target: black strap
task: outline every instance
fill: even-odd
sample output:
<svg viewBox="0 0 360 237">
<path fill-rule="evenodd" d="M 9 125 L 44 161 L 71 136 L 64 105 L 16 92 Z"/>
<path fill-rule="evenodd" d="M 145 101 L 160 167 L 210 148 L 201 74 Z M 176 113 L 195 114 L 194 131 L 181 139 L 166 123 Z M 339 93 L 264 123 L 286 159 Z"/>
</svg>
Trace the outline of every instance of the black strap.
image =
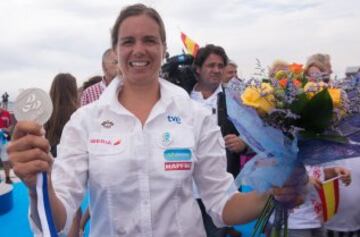
<svg viewBox="0 0 360 237">
<path fill-rule="evenodd" d="M 226 103 L 226 97 L 224 92 L 220 92 L 217 96 L 217 101 L 218 115 L 217 113 L 218 119 L 218 124 L 221 130 L 223 136 L 225 136 L 229 134 L 234 134 L 238 136 L 239 134 L 232 122 L 229 119 L 227 114 Z M 232 152 L 227 149 L 226 148 L 227 164 L 227 171 L 232 174 L 235 178 L 238 174 L 240 170 L 240 161 L 239 154 L 237 153 Z"/>
<path fill-rule="evenodd" d="M 218 119 L 218 125 L 220 126 L 223 136 L 225 136 L 229 134 L 234 134 L 238 136 L 239 134 L 232 122 L 229 120 L 227 112 L 226 103 L 226 97 L 224 92 L 220 92 L 217 96 L 217 103 L 218 115 L 217 113 Z"/>
</svg>

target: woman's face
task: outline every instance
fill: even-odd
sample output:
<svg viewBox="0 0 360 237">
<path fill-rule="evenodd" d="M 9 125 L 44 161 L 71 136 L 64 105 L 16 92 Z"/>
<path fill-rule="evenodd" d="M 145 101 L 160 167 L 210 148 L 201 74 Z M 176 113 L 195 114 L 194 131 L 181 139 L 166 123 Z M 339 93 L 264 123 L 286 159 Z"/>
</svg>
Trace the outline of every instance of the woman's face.
<svg viewBox="0 0 360 237">
<path fill-rule="evenodd" d="M 316 66 L 312 66 L 308 69 L 308 73 L 307 73 L 310 79 L 311 80 L 317 81 L 315 80 L 320 79 L 321 79 L 322 75 L 322 73 L 320 69 Z"/>
<path fill-rule="evenodd" d="M 139 15 L 137 16 L 132 16 L 125 19 L 120 25 L 118 31 L 118 37 L 119 39 L 116 48 L 117 57 L 118 57 L 119 66 L 125 80 L 129 83 L 133 83 L 139 85 L 143 85 L 154 82 L 154 80 L 158 80 L 159 73 L 161 65 L 165 52 L 165 46 L 161 40 L 159 26 L 153 19 L 146 15 Z"/>
</svg>

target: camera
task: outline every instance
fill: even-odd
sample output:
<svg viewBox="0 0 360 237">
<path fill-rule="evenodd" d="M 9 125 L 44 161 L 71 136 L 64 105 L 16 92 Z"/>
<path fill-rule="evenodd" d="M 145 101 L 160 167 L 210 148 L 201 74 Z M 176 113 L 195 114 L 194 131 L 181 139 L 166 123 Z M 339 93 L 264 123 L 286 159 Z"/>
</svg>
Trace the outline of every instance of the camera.
<svg viewBox="0 0 360 237">
<path fill-rule="evenodd" d="M 197 78 L 194 70 L 192 66 L 194 58 L 191 54 L 181 54 L 171 57 L 167 58 L 166 62 L 161 68 L 161 77 L 172 83 L 181 87 L 186 90 L 189 94 L 197 82 Z"/>
</svg>

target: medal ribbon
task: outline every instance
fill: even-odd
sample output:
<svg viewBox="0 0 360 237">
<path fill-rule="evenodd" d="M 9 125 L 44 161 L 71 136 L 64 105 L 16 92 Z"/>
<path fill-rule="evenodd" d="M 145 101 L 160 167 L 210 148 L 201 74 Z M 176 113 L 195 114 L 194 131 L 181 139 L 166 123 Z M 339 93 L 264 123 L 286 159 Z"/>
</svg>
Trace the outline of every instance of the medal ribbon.
<svg viewBox="0 0 360 237">
<path fill-rule="evenodd" d="M 43 236 L 48 237 L 58 237 L 55 225 L 52 217 L 52 213 L 49 199 L 48 186 L 47 174 L 46 172 L 42 172 L 37 175 L 37 180 L 36 189 L 38 197 L 37 202 L 38 211 L 40 219 L 42 229 L 43 233 Z"/>
</svg>

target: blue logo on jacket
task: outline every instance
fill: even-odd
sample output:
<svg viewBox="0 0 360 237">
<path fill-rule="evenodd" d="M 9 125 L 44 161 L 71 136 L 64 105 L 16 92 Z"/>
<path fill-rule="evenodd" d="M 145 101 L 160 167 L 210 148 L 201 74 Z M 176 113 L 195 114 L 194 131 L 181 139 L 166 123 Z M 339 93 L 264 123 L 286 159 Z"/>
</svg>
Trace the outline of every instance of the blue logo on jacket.
<svg viewBox="0 0 360 237">
<path fill-rule="evenodd" d="M 181 118 L 179 116 L 175 116 L 169 115 L 167 117 L 168 122 L 173 123 L 181 124 Z"/>
<path fill-rule="evenodd" d="M 175 148 L 171 149 L 168 149 L 164 151 L 164 156 L 165 160 L 170 161 L 184 161 L 191 160 L 191 150 L 187 148 Z"/>
</svg>

